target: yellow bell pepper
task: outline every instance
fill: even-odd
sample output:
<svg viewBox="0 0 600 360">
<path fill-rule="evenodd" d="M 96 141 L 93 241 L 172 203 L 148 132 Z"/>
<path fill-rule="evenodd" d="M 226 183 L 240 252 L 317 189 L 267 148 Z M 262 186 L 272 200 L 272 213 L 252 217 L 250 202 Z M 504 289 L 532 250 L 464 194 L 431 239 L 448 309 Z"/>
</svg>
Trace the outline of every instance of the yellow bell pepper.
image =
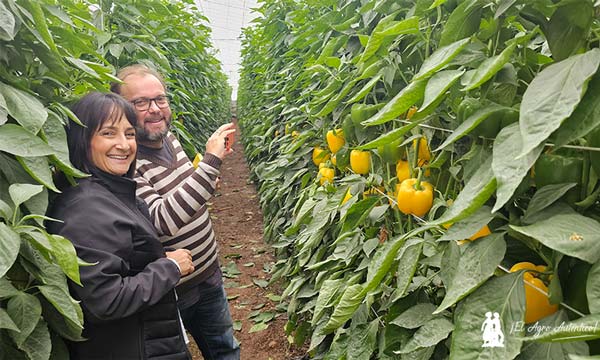
<svg viewBox="0 0 600 360">
<path fill-rule="evenodd" d="M 344 136 L 343 131 L 342 129 L 336 129 L 334 130 L 329 130 L 326 134 L 326 139 L 328 146 L 328 147 L 332 154 L 334 154 L 338 152 L 343 146 L 345 144 L 345 140 Z"/>
<path fill-rule="evenodd" d="M 313 150 L 312 157 L 313 162 L 317 167 L 321 163 L 326 161 L 330 159 L 330 154 L 324 149 L 318 146 L 315 146 Z"/>
<path fill-rule="evenodd" d="M 548 295 L 548 289 L 542 280 L 536 277 L 537 272 L 532 273 L 526 272 L 523 277 L 525 285 L 526 308 L 525 315 L 525 323 L 533 323 L 550 315 L 558 311 L 558 304 L 550 304 Z M 522 262 L 514 265 L 509 272 L 513 272 L 524 269 L 529 270 L 546 270 L 546 266 L 535 265 L 529 262 Z M 546 294 L 542 293 L 536 289 L 543 290 Z"/>
<path fill-rule="evenodd" d="M 428 145 L 426 137 L 422 137 L 418 139 L 418 148 L 417 153 L 419 166 L 423 166 L 420 164 L 424 164 L 425 161 L 429 161 L 431 158 L 431 154 Z M 413 147 L 416 148 L 417 146 L 417 140 L 413 140 Z"/>
<path fill-rule="evenodd" d="M 398 207 L 401 212 L 405 214 L 411 214 L 422 217 L 430 210 L 433 204 L 433 187 L 430 183 L 422 181 L 418 189 L 416 187 L 418 180 L 417 178 L 410 178 L 402 181 L 398 190 L 397 199 Z"/>
<path fill-rule="evenodd" d="M 410 178 L 410 166 L 407 160 L 399 160 L 396 165 L 396 175 L 399 181 L 400 182 L 401 182 L 409 178 Z"/>
<path fill-rule="evenodd" d="M 320 174 L 319 180 L 321 185 L 324 185 L 326 181 L 332 184 L 333 184 L 333 180 L 335 176 L 335 170 L 331 168 L 323 167 L 322 166 L 319 170 L 319 176 Z"/>
<path fill-rule="evenodd" d="M 370 169 L 371 159 L 371 155 L 369 151 L 352 150 L 350 154 L 350 164 L 351 168 L 354 173 L 364 175 L 369 173 Z"/>
</svg>

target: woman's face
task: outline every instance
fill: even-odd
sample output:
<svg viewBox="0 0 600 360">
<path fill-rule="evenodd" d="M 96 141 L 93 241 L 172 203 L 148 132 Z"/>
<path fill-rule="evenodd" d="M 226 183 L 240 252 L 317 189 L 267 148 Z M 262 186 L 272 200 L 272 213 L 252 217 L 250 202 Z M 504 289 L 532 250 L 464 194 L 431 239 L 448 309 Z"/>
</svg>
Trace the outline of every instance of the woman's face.
<svg viewBox="0 0 600 360">
<path fill-rule="evenodd" d="M 92 137 L 90 146 L 91 158 L 92 163 L 98 168 L 103 171 L 111 174 L 121 176 L 127 173 L 132 162 L 134 161 L 137 149 L 135 137 L 135 129 L 123 114 L 120 119 L 114 123 L 110 120 L 106 121 L 97 131 Z"/>
</svg>

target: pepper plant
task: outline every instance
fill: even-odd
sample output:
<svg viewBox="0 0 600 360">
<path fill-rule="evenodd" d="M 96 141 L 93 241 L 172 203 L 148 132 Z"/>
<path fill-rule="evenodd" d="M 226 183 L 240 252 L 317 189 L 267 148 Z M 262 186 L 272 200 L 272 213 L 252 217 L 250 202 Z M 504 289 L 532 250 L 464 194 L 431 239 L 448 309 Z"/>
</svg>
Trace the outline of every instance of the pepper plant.
<svg viewBox="0 0 600 360">
<path fill-rule="evenodd" d="M 332 359 L 459 358 L 566 358 L 599 353 L 600 319 L 598 181 L 600 31 L 600 2 L 589 0 L 523 0 L 282 1 L 264 0 L 259 10 L 264 16 L 244 34 L 243 66 L 238 105 L 245 147 L 258 184 L 265 216 L 265 234 L 281 258 L 274 270 L 273 279 L 283 279 L 289 318 L 287 329 L 297 344 L 309 343 L 309 353 L 316 358 Z M 310 161 L 315 145 L 324 149 L 327 131 L 342 128 L 345 142 L 322 166 L 337 168 L 335 179 L 321 183 L 316 166 Z M 497 315 L 503 346 L 485 347 L 482 324 Z M 356 150 L 371 152 L 370 171 L 364 175 L 351 168 L 350 155 Z M 418 191 L 420 181 L 433 185 L 432 199 L 406 199 L 406 192 Z M 536 319 L 526 315 L 537 300 L 548 302 L 551 310 Z M 528 262 L 533 265 L 510 273 L 514 264 Z"/>
</svg>

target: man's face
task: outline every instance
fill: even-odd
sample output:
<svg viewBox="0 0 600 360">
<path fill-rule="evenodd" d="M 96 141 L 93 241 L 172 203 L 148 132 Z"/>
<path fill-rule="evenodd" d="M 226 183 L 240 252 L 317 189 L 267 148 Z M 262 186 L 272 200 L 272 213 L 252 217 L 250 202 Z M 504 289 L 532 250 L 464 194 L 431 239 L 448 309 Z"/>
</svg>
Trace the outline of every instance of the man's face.
<svg viewBox="0 0 600 360">
<path fill-rule="evenodd" d="M 136 107 L 137 119 L 137 138 L 141 141 L 155 142 L 164 138 L 168 132 L 171 121 L 171 110 L 167 104 L 164 108 L 160 108 L 156 101 L 151 101 L 147 110 L 141 110 Z M 155 99 L 166 95 L 166 91 L 161 83 L 155 76 L 148 74 L 141 75 L 137 74 L 133 74 L 126 77 L 121 87 L 121 95 L 130 102 L 134 102 L 142 100 Z"/>
</svg>

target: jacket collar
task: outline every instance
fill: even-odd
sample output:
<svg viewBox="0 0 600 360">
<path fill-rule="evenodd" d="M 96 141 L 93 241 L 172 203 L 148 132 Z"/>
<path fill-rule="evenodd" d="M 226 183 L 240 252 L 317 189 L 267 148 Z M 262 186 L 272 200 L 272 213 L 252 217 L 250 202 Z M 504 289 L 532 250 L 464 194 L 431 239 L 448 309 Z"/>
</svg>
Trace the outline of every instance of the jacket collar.
<svg viewBox="0 0 600 360">
<path fill-rule="evenodd" d="M 137 183 L 134 180 L 127 176 L 118 176 L 110 174 L 96 168 L 89 171 L 97 181 L 104 185 L 107 189 L 118 197 L 124 199 L 135 202 L 136 190 Z"/>
</svg>

